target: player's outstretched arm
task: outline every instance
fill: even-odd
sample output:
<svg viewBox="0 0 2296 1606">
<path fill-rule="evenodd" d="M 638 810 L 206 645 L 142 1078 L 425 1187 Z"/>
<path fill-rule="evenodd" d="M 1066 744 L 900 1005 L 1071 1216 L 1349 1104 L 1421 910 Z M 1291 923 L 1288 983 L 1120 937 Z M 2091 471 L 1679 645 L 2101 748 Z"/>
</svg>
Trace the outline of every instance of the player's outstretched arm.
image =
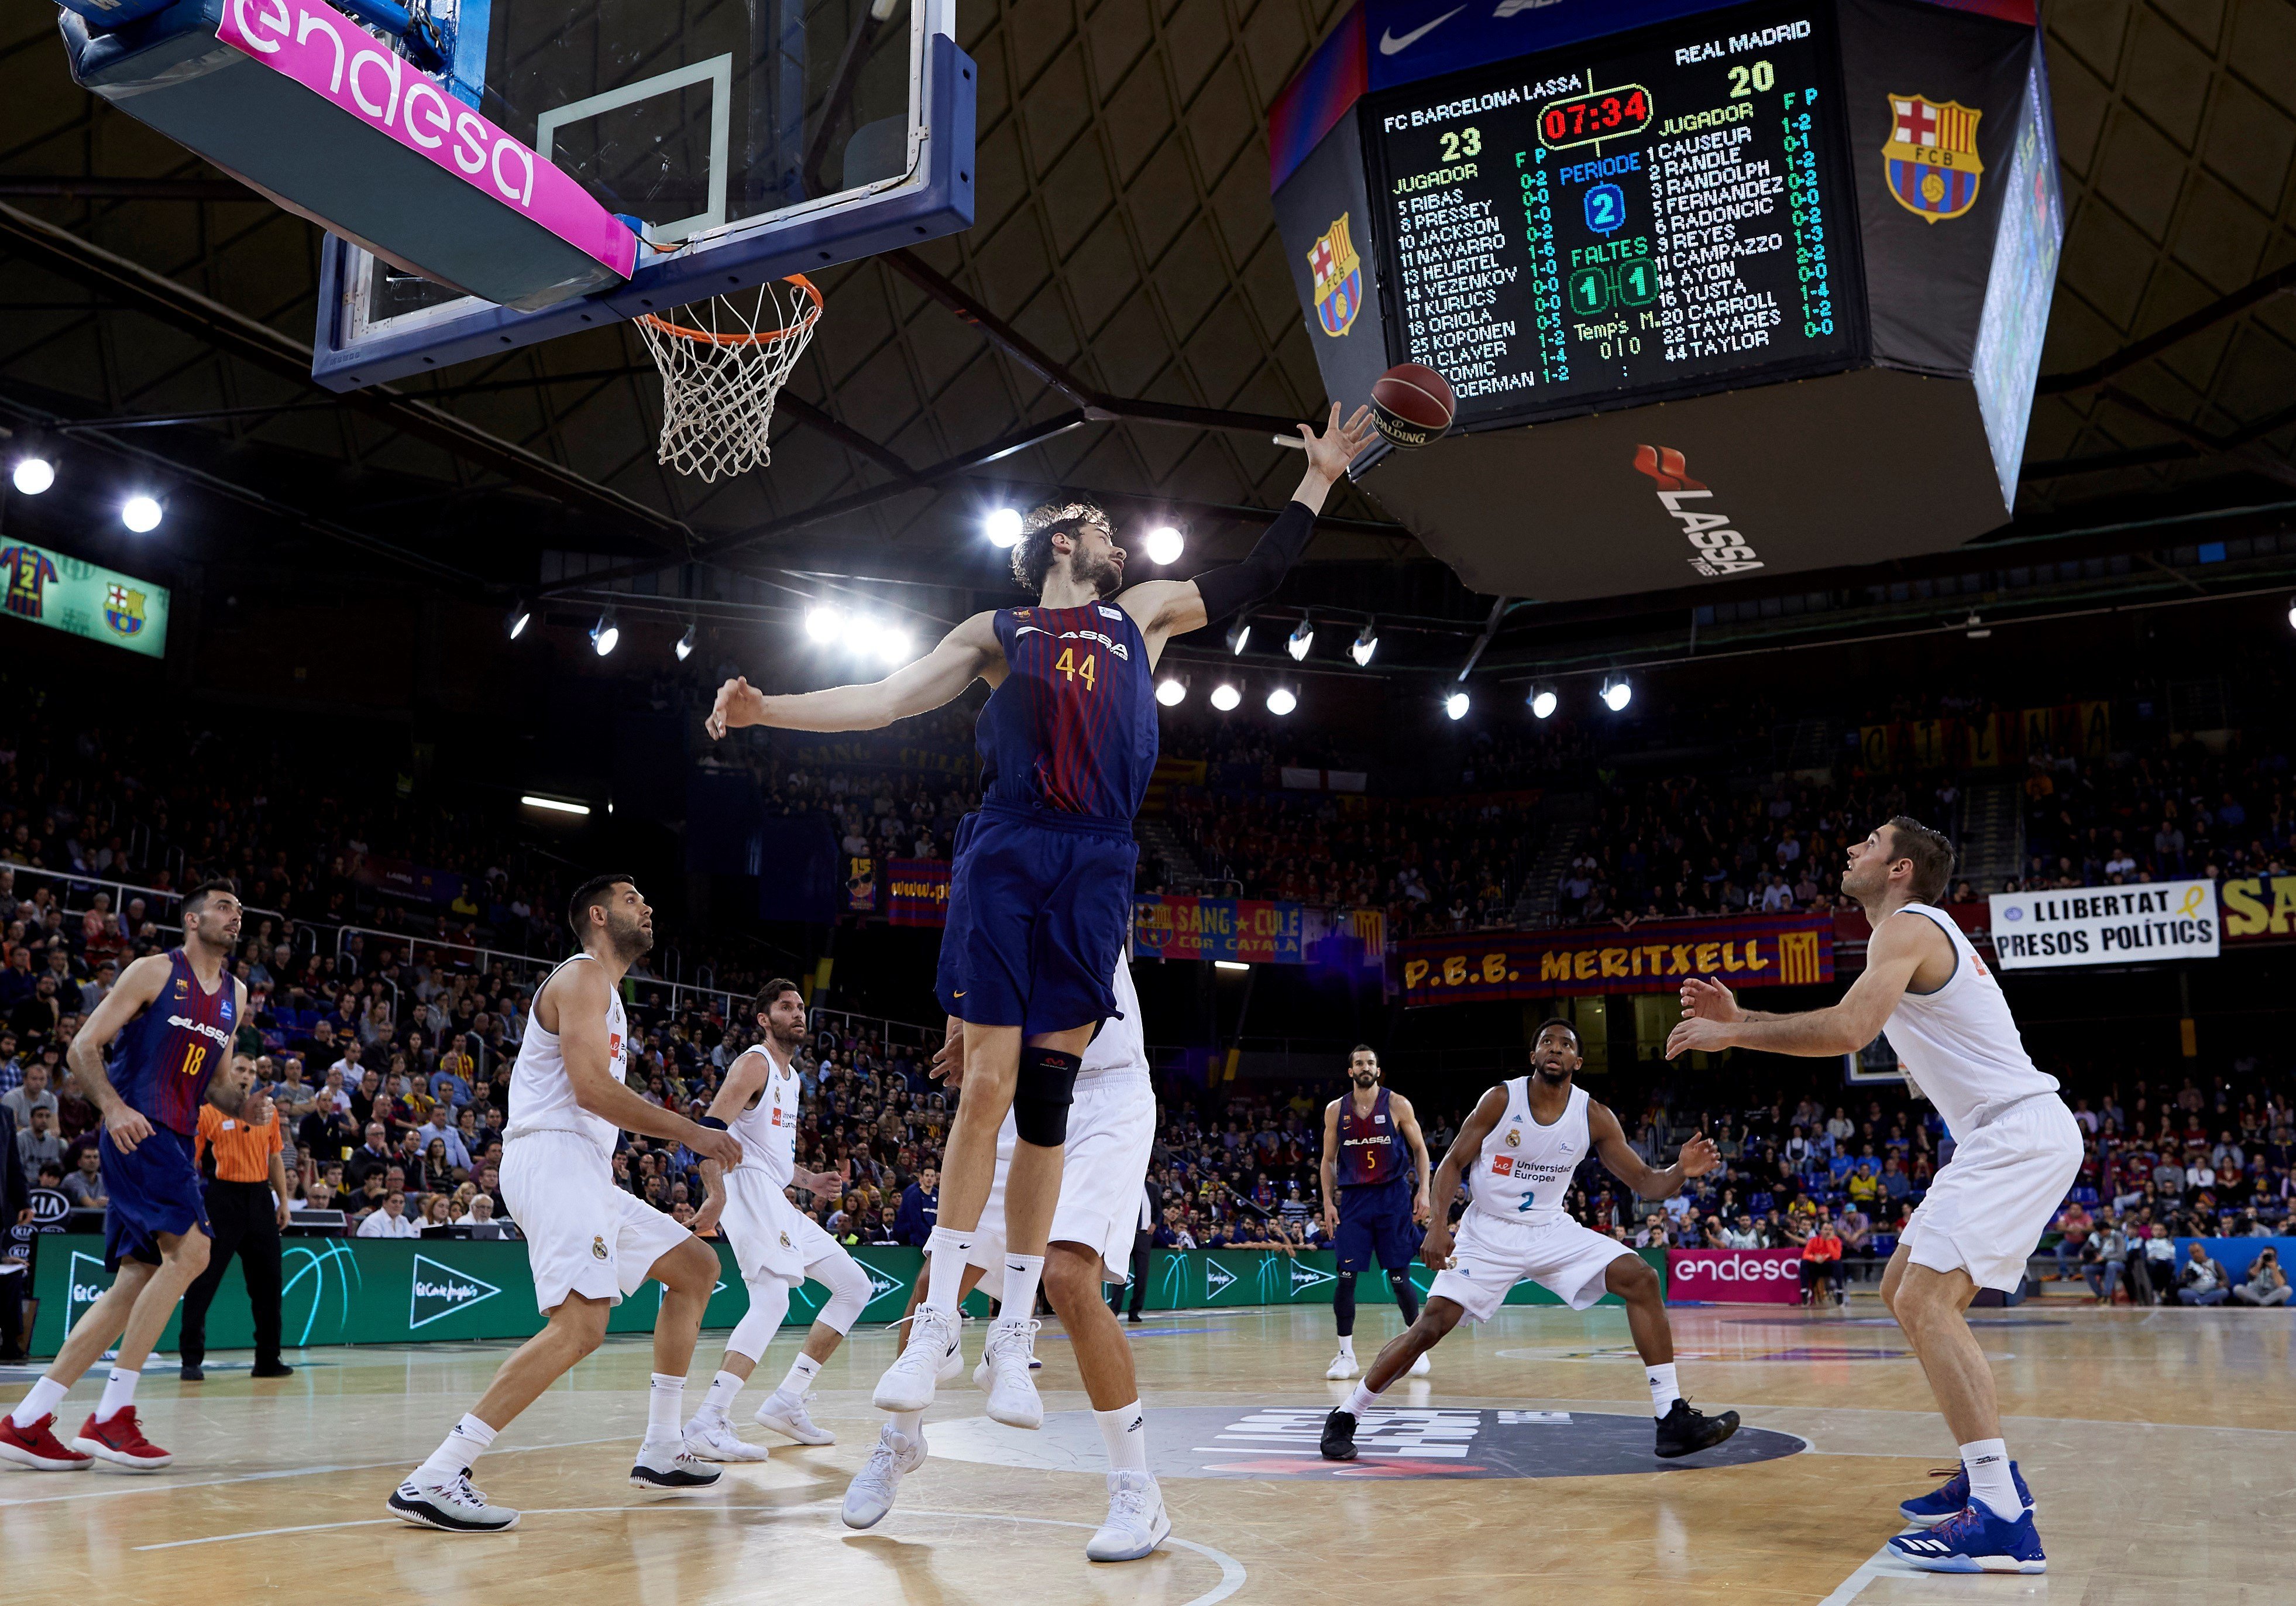
<svg viewBox="0 0 2296 1606">
<path fill-rule="evenodd" d="M 704 728 L 712 739 L 721 739 L 729 729 L 755 726 L 824 732 L 875 729 L 954 701 L 976 678 L 1001 679 L 1004 657 L 995 634 L 993 613 L 984 612 L 970 617 L 947 633 L 929 654 L 878 681 L 784 696 L 767 696 L 740 677 L 723 683 Z"/>
<path fill-rule="evenodd" d="M 625 1130 L 680 1142 L 700 1157 L 726 1165 L 738 1165 L 742 1152 L 737 1140 L 722 1129 L 707 1128 L 639 1096 L 613 1075 L 606 1017 L 611 989 L 601 967 L 588 965 L 565 966 L 545 985 L 558 1010 L 562 1060 L 578 1107 Z"/>
<path fill-rule="evenodd" d="M 102 1056 L 123 1028 L 159 997 L 173 968 L 165 954 L 150 954 L 133 961 L 76 1034 L 67 1051 L 68 1065 L 83 1095 L 96 1106 L 107 1132 L 121 1152 L 130 1152 L 152 1132 L 149 1121 L 125 1101 L 110 1083 Z"/>
<path fill-rule="evenodd" d="M 1297 426 L 1307 443 L 1308 466 L 1292 498 L 1242 563 L 1215 568 L 1191 580 L 1150 581 L 1125 589 L 1116 600 L 1137 622 L 1147 643 L 1152 666 L 1169 636 L 1187 633 L 1272 596 L 1303 551 L 1331 487 L 1374 437 L 1369 408 L 1362 408 L 1342 426 L 1339 404 L 1333 403 L 1322 435 L 1305 424 Z"/>
<path fill-rule="evenodd" d="M 1509 1098 L 1505 1085 L 1488 1088 L 1462 1126 L 1449 1150 L 1434 1174 L 1428 1196 L 1429 1215 L 1420 1258 L 1432 1269 L 1443 1270 L 1449 1258 L 1452 1239 L 1449 1215 L 1463 1177 L 1480 1160 L 1482 1146 L 1505 1113 Z"/>
<path fill-rule="evenodd" d="M 1828 1057 L 1857 1051 L 1877 1037 L 1923 960 L 1951 946 L 1932 921 L 1917 915 L 1912 920 L 1884 919 L 1869 942 L 1866 968 L 1840 1002 L 1820 1009 L 1789 1015 L 1759 1016 L 1736 1009 L 1728 1018 L 1717 1018 L 1718 1012 L 1693 1014 L 1677 1024 L 1669 1035 L 1666 1053 L 1669 1059 L 1686 1052 L 1743 1047 L 1799 1056 Z M 1689 987 L 1683 989 L 1685 1009 L 1693 1004 Z M 1702 998 L 1701 1011 L 1713 1007 Z"/>
<path fill-rule="evenodd" d="M 1709 1172 L 1720 1161 L 1718 1147 L 1702 1132 L 1681 1147 L 1677 1163 L 1661 1170 L 1650 1167 L 1628 1141 L 1615 1114 L 1600 1102 L 1590 1101 L 1587 1113 L 1591 1142 L 1606 1169 L 1645 1200 L 1664 1199 L 1677 1193 L 1686 1181 Z"/>
</svg>

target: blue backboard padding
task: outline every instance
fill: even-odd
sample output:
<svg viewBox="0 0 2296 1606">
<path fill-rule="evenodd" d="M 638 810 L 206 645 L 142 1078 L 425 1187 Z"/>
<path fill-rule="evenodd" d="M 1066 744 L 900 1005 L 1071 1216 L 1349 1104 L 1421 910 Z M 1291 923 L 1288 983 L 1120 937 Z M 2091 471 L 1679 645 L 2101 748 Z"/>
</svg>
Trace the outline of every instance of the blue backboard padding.
<svg viewBox="0 0 2296 1606">
<path fill-rule="evenodd" d="M 217 0 L 179 4 L 126 30 L 91 30 L 76 12 L 63 13 L 63 34 L 75 79 L 127 114 L 299 213 L 439 281 L 500 303 L 578 296 L 623 282 L 614 271 L 538 222 L 216 37 Z"/>
<path fill-rule="evenodd" d="M 926 67 L 929 132 L 922 156 L 926 179 L 920 186 L 825 216 L 796 218 L 642 264 L 627 285 L 527 314 L 499 306 L 475 309 L 447 323 L 348 344 L 344 278 L 355 262 L 343 241 L 331 236 L 324 244 L 313 376 L 326 388 L 346 391 L 678 306 L 788 275 L 816 270 L 961 231 L 973 222 L 977 70 L 971 58 L 944 35 L 930 37 Z"/>
</svg>

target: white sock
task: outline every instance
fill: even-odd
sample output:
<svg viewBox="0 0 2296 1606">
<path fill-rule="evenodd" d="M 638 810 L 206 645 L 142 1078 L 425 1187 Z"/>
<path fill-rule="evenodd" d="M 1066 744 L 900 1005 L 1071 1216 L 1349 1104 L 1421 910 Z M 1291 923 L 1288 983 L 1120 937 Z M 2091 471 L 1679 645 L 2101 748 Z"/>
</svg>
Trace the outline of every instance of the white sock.
<svg viewBox="0 0 2296 1606">
<path fill-rule="evenodd" d="M 936 1226 L 930 1234 L 927 1248 L 930 1269 L 926 1305 L 953 1316 L 958 1312 L 960 1291 L 973 1237 L 972 1232 Z"/>
<path fill-rule="evenodd" d="M 1111 1471 L 1147 1471 L 1148 1468 L 1144 1412 L 1138 1400 L 1113 1411 L 1095 1411 L 1094 1416 L 1105 1445 Z"/>
<path fill-rule="evenodd" d="M 678 1440 L 682 1436 L 682 1402 L 685 1381 L 684 1377 L 655 1373 L 651 1375 L 648 1420 L 645 1442 L 657 1443 Z"/>
<path fill-rule="evenodd" d="M 97 1422 L 108 1421 L 121 1410 L 132 1405 L 134 1394 L 141 1373 L 115 1367 L 110 1371 L 95 1416 Z"/>
<path fill-rule="evenodd" d="M 439 1446 L 417 1470 L 444 1478 L 456 1477 L 473 1465 L 496 1436 L 496 1430 L 472 1414 L 464 1413 Z"/>
<path fill-rule="evenodd" d="M 890 1412 L 890 1421 L 894 1430 L 914 1445 L 920 1438 L 922 1420 L 925 1412 L 922 1411 Z"/>
<path fill-rule="evenodd" d="M 1998 1437 L 1964 1444 L 1960 1447 L 1962 1460 L 1971 1482 L 1972 1498 L 1982 1502 L 1997 1518 L 2014 1522 L 2022 1514 L 2022 1503 L 2016 1494 L 2005 1441 Z"/>
<path fill-rule="evenodd" d="M 1338 1354 L 1352 1358 L 1354 1355 L 1352 1334 L 1348 1335 L 1341 1335 L 1338 1339 Z"/>
<path fill-rule="evenodd" d="M 1676 1363 L 1667 1363 L 1646 1366 L 1646 1380 L 1651 1393 L 1653 1416 L 1661 1419 L 1668 1415 L 1673 1404 L 1680 1396 L 1677 1379 Z"/>
<path fill-rule="evenodd" d="M 795 1359 L 776 1392 L 793 1401 L 803 1401 L 812 1381 L 821 1370 L 822 1363 L 801 1354 Z"/>
<path fill-rule="evenodd" d="M 57 1382 L 45 1375 L 37 1380 L 27 1395 L 12 1413 L 11 1421 L 20 1429 L 28 1429 L 34 1422 L 52 1414 L 68 1392 L 68 1385 Z"/>
<path fill-rule="evenodd" d="M 999 1321 L 1013 1323 L 1025 1323 L 1033 1319 L 1037 1290 L 1045 1261 L 1044 1256 L 1026 1256 L 1008 1253 L 1004 1257 L 1004 1274 Z"/>
<path fill-rule="evenodd" d="M 1378 1393 L 1363 1381 L 1358 1381 L 1354 1387 L 1344 1408 L 1350 1414 L 1359 1418 L 1376 1403 Z"/>
<path fill-rule="evenodd" d="M 744 1379 L 722 1369 L 715 1376 L 706 1393 L 703 1404 L 697 1415 L 714 1415 L 723 1419 L 745 1382 Z"/>
</svg>

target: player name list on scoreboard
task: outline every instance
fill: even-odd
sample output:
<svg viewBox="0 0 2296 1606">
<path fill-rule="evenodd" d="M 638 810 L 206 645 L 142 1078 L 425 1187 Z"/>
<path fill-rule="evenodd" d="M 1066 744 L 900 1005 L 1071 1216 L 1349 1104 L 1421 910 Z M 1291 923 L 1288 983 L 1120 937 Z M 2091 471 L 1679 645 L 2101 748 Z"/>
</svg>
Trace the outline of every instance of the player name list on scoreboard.
<svg viewBox="0 0 2296 1606">
<path fill-rule="evenodd" d="M 1432 366 L 1450 379 L 1470 428 L 1785 364 L 1823 365 L 1856 349 L 1851 317 L 1838 294 L 1855 208 L 1832 155 L 1841 118 L 1809 17 L 1792 14 L 1722 32 L 1689 19 L 1620 54 L 1608 40 L 1578 50 L 1464 73 L 1389 99 L 1376 114 L 1370 172 L 1398 357 Z"/>
</svg>

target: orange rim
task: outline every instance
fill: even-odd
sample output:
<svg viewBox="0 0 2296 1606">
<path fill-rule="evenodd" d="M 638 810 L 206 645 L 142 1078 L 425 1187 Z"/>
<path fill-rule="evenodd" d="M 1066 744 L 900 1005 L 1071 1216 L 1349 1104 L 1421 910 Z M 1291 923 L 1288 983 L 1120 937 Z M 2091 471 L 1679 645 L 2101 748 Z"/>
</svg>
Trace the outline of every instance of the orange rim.
<svg viewBox="0 0 2296 1606">
<path fill-rule="evenodd" d="M 810 301 L 810 308 L 797 323 L 781 328 L 742 334 L 722 334 L 683 325 L 654 314 L 644 314 L 636 320 L 676 337 L 724 347 L 774 343 L 808 330 L 824 310 L 824 300 L 816 288 L 805 275 L 792 275 L 781 281 L 799 287 Z"/>
</svg>

